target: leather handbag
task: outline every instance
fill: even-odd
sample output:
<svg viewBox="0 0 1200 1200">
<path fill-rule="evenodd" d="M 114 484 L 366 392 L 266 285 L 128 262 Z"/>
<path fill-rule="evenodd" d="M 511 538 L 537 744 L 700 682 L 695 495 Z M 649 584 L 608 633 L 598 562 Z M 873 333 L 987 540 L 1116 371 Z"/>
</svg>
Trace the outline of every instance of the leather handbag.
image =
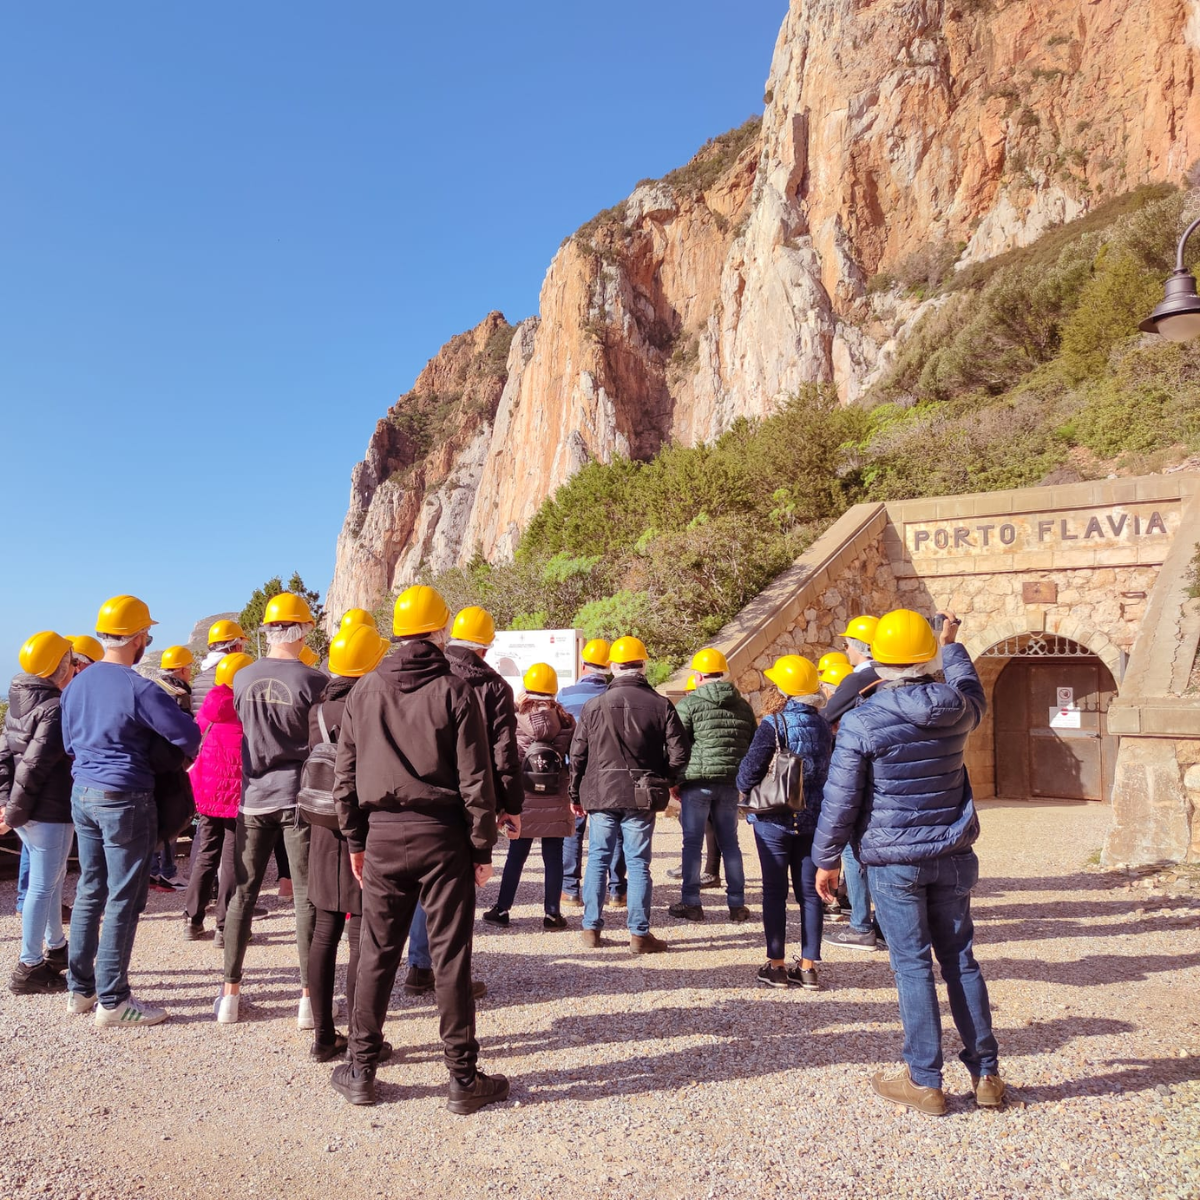
<svg viewBox="0 0 1200 1200">
<path fill-rule="evenodd" d="M 772 760 L 762 781 L 749 792 L 739 797 L 739 807 L 742 811 L 756 815 L 777 815 L 804 811 L 803 774 L 803 758 L 790 750 L 782 736 L 778 719 L 772 719 L 771 723 L 775 733 L 776 745 Z"/>
</svg>

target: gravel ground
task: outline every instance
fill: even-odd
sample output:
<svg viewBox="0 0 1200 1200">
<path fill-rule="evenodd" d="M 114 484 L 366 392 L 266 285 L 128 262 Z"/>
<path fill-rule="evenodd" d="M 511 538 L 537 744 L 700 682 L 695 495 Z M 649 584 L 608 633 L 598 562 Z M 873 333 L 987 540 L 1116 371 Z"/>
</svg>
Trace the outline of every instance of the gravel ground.
<svg viewBox="0 0 1200 1200">
<path fill-rule="evenodd" d="M 297 986 L 289 909 L 272 896 L 249 951 L 242 1024 L 219 1028 L 210 1014 L 219 979 L 219 954 L 209 942 L 183 943 L 176 897 L 153 892 L 132 963 L 135 993 L 172 1010 L 167 1025 L 138 1031 L 102 1030 L 65 1012 L 61 998 L 0 996 L 0 1028 L 7 1034 L 0 1140 L 0 1197 L 431 1197 L 825 1197 L 1200 1197 L 1200 883 L 1190 877 L 1129 880 L 1085 865 L 1102 840 L 1109 813 L 1101 806 L 994 803 L 984 804 L 977 945 L 991 989 L 1004 1068 L 1014 1102 L 998 1113 L 975 1110 L 945 1004 L 949 1116 L 934 1119 L 886 1105 L 867 1089 L 869 1073 L 899 1060 L 900 1030 L 887 956 L 827 947 L 820 994 L 757 988 L 752 975 L 764 958 L 760 926 L 727 924 L 721 894 L 705 892 L 706 924 L 673 922 L 664 909 L 679 894 L 664 872 L 679 859 L 680 827 L 664 819 L 657 838 L 655 924 L 673 952 L 649 959 L 631 958 L 611 921 L 612 947 L 584 953 L 574 931 L 547 934 L 540 929 L 540 865 L 533 854 L 509 930 L 478 926 L 476 972 L 490 987 L 478 1013 L 483 1067 L 513 1078 L 512 1102 L 464 1119 L 447 1113 L 434 1007 L 396 994 L 388 1025 L 398 1058 L 380 1071 L 380 1105 L 353 1109 L 328 1087 L 329 1068 L 307 1060 L 308 1037 L 293 1024 Z M 19 932 L 10 881 L 0 886 L 2 953 L 15 963 Z M 758 867 L 750 830 L 742 828 L 752 910 L 758 903 Z"/>
</svg>

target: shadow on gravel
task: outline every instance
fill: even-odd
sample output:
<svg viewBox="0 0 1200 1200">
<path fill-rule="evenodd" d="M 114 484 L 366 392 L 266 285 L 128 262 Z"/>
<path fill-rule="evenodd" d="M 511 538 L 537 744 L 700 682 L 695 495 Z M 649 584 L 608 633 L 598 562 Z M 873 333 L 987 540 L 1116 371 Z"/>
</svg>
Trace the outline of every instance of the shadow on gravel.
<svg viewBox="0 0 1200 1200">
<path fill-rule="evenodd" d="M 1124 1066 L 1129 1069 L 1087 1076 L 1083 1078 L 1050 1085 L 1019 1086 L 1013 1089 L 1013 1098 L 1025 1101 L 1030 1104 L 1051 1103 L 1076 1097 L 1109 1093 L 1138 1092 L 1200 1080 L 1200 1061 L 1160 1058 L 1140 1060 L 1117 1059 L 1109 1061 L 1108 1066 Z"/>
<path fill-rule="evenodd" d="M 983 964 L 986 979 L 1007 978 L 1080 987 L 1103 986 L 1118 982 L 1135 982 L 1148 980 L 1156 973 L 1183 970 L 1200 966 L 1200 953 L 1174 955 L 1112 954 L 1089 955 L 1070 963 L 1045 962 L 1039 959 L 988 958 Z"/>
</svg>

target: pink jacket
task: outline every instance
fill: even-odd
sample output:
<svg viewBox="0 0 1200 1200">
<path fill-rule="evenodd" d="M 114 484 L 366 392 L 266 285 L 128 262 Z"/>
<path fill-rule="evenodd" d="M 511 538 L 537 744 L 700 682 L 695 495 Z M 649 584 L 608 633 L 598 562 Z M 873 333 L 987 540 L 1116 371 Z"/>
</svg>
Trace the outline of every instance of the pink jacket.
<svg viewBox="0 0 1200 1200">
<path fill-rule="evenodd" d="M 198 814 L 220 818 L 236 818 L 240 803 L 242 779 L 242 727 L 235 711 L 232 688 L 226 684 L 211 688 L 195 718 L 203 736 L 200 753 L 189 771 Z"/>
</svg>

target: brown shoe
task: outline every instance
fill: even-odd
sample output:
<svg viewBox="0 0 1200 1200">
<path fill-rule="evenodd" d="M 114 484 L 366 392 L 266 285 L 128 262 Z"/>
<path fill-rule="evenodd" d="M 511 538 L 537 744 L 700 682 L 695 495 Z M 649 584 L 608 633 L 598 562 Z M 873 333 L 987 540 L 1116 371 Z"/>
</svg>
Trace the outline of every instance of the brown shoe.
<svg viewBox="0 0 1200 1200">
<path fill-rule="evenodd" d="M 600 930 L 584 928 L 581 932 L 581 939 L 582 943 L 585 948 L 599 948 L 602 944 Z"/>
<path fill-rule="evenodd" d="M 627 909 L 627 895 L 608 896 L 607 904 L 616 909 Z"/>
<path fill-rule="evenodd" d="M 978 1077 L 971 1075 L 971 1081 L 976 1103 L 980 1107 L 999 1107 L 1003 1105 L 1006 1093 L 1006 1084 L 999 1076 L 989 1075 Z"/>
<path fill-rule="evenodd" d="M 943 1115 L 947 1112 L 943 1089 L 917 1086 L 911 1079 L 907 1066 L 903 1066 L 892 1075 L 880 1071 L 871 1078 L 873 1090 L 885 1100 L 912 1108 L 928 1115 Z"/>
<path fill-rule="evenodd" d="M 663 953 L 669 949 L 668 944 L 651 933 L 644 935 L 631 935 L 630 942 L 630 953 L 635 954 Z"/>
<path fill-rule="evenodd" d="M 570 896 L 564 893 L 560 899 L 560 907 L 567 907 L 580 909 L 584 907 L 584 902 L 580 897 Z"/>
</svg>

